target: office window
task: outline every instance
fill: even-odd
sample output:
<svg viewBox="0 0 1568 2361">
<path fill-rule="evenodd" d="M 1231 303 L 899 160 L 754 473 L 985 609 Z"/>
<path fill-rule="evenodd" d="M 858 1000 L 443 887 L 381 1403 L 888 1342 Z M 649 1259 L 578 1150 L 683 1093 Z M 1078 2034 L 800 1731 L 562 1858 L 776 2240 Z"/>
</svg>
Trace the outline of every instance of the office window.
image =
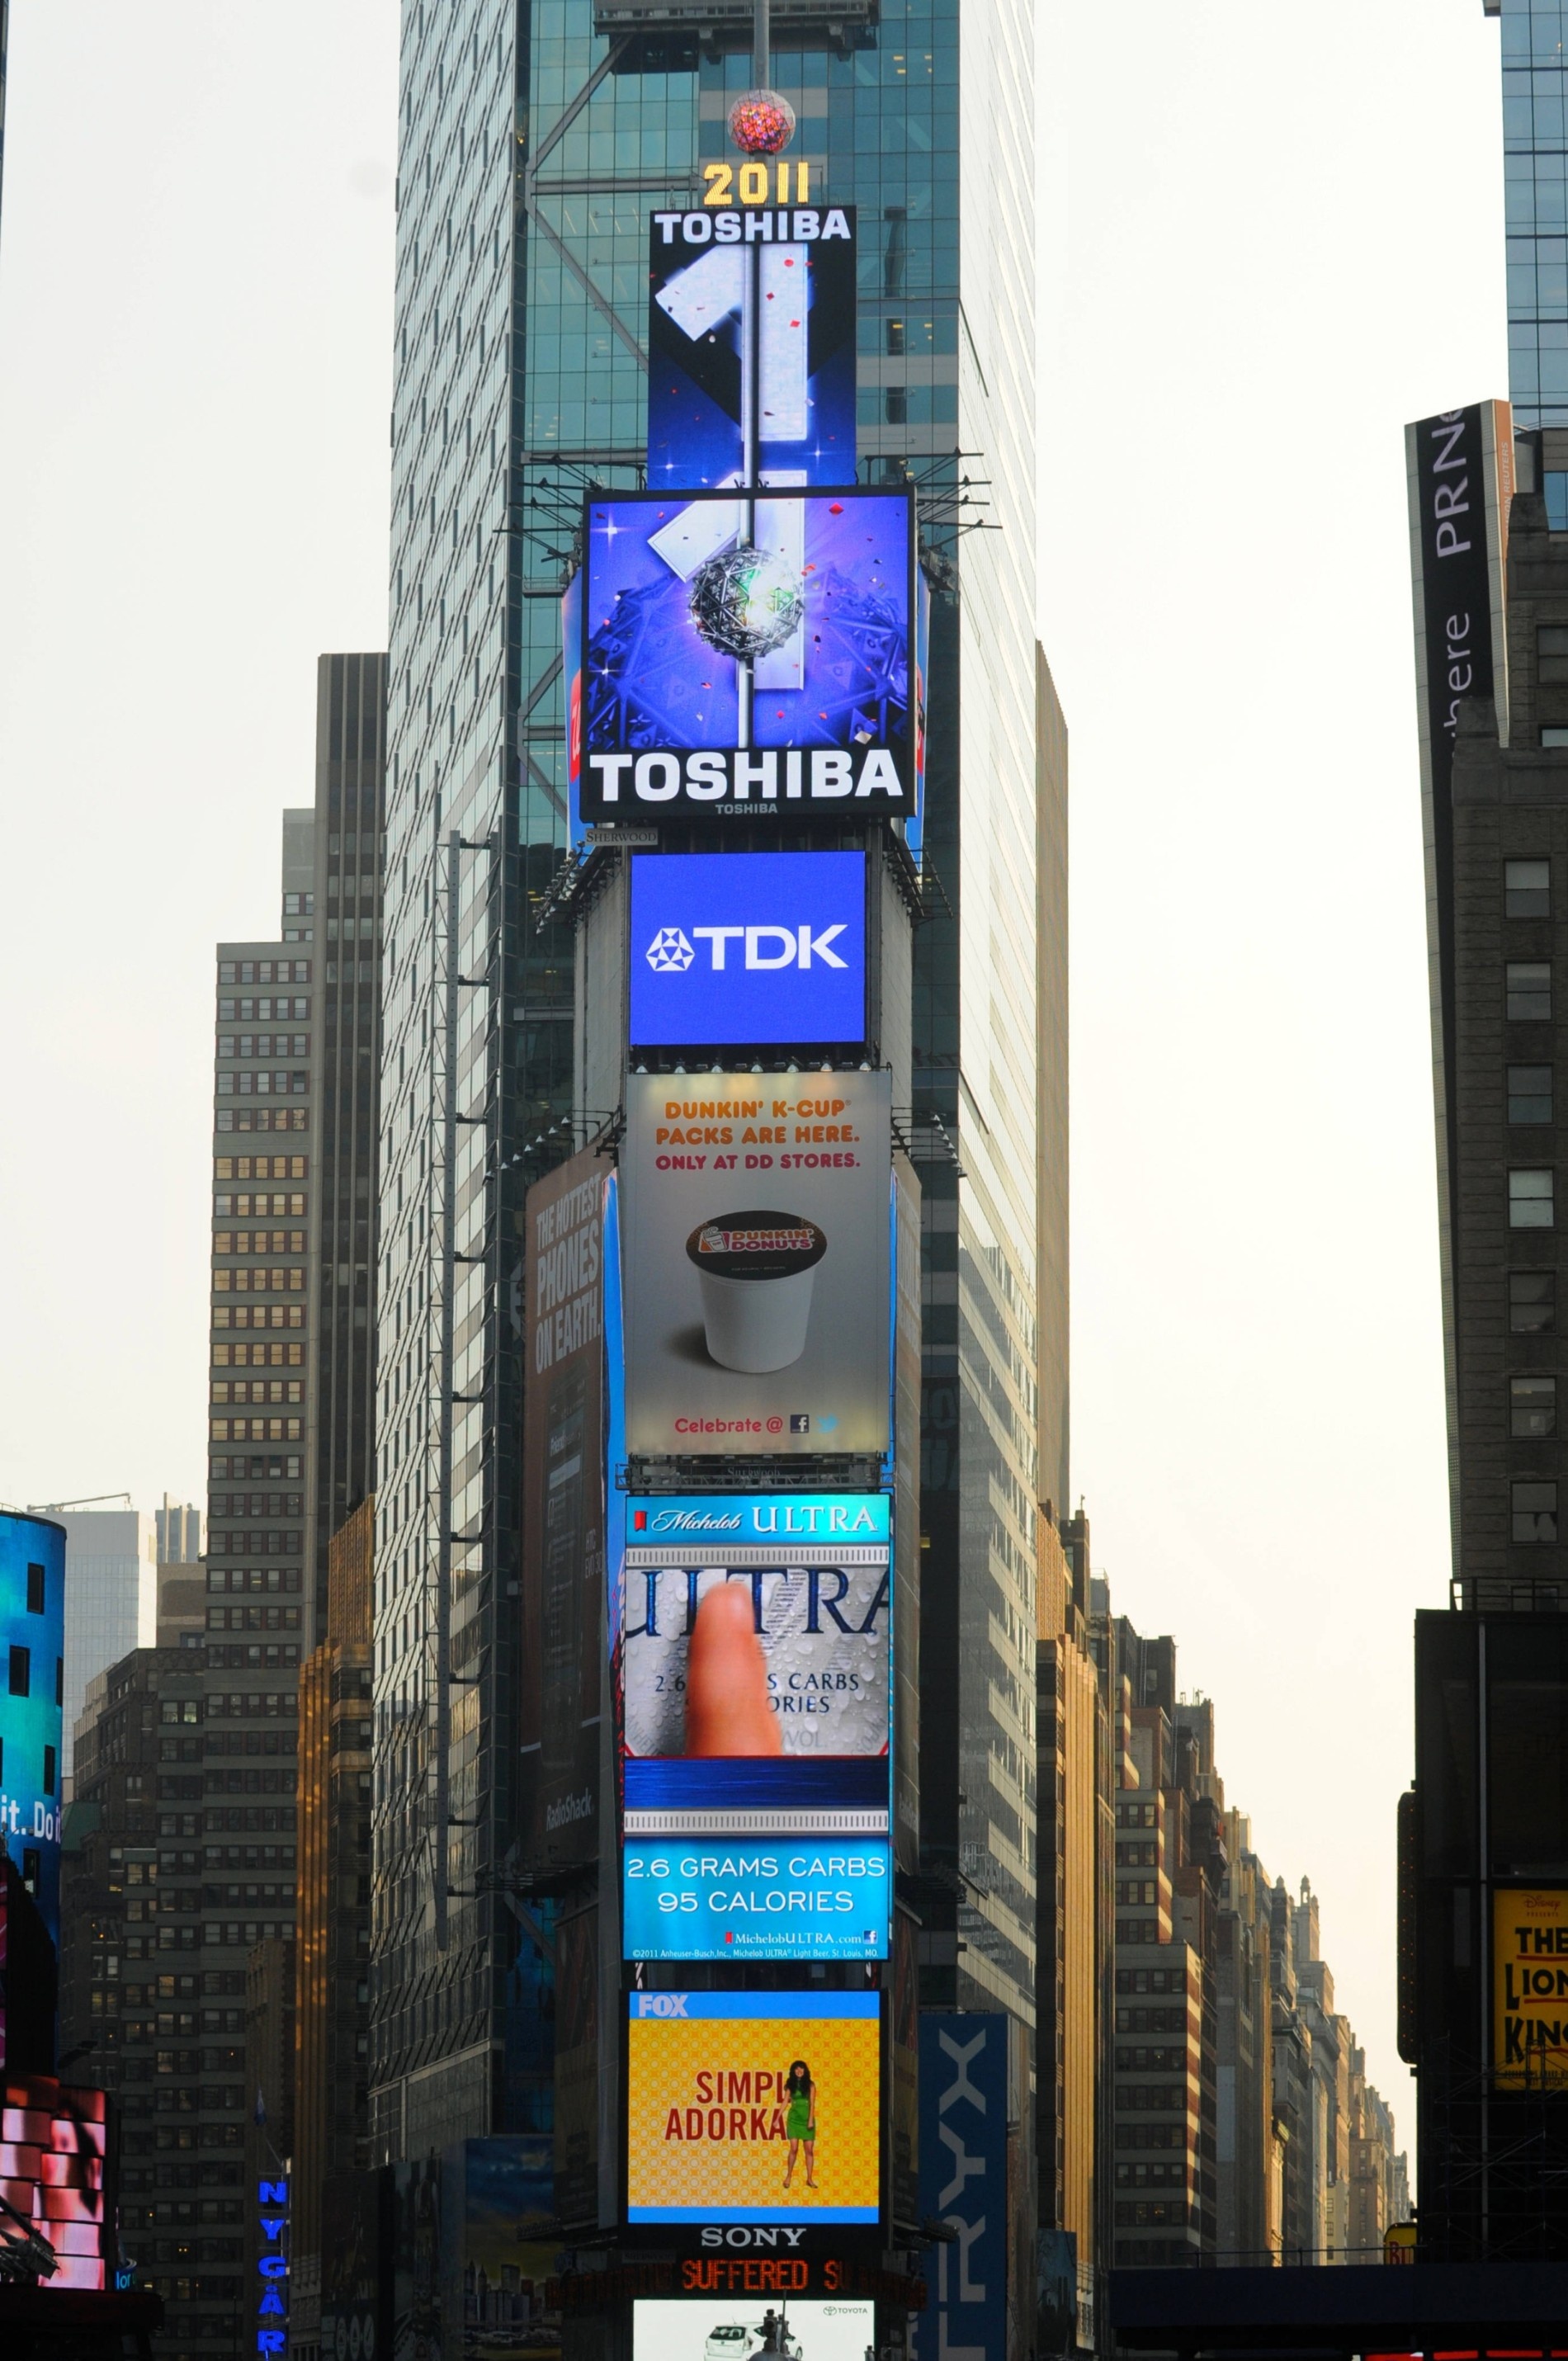
<svg viewBox="0 0 1568 2361">
<path fill-rule="evenodd" d="M 1547 1439 L 1556 1433 L 1556 1377 L 1531 1374 L 1509 1379 L 1509 1433 L 1515 1439 Z"/>
<path fill-rule="evenodd" d="M 1509 1226 L 1516 1229 L 1537 1227 L 1549 1229 L 1554 1225 L 1553 1175 L 1550 1170 L 1514 1170 L 1508 1173 Z"/>
<path fill-rule="evenodd" d="M 1508 1119 L 1510 1124 L 1547 1124 L 1552 1120 L 1552 1076 L 1551 1066 L 1509 1066 L 1508 1070 Z"/>
<path fill-rule="evenodd" d="M 1557 1540 L 1557 1486 L 1555 1481 L 1519 1477 L 1511 1482 L 1511 1539 L 1518 1543 L 1553 1543 Z"/>
<path fill-rule="evenodd" d="M 1568 684 L 1568 626 L 1539 626 L 1537 633 L 1538 678 L 1543 683 Z"/>
<path fill-rule="evenodd" d="M 44 1565 L 37 1563 L 28 1563 L 27 1572 L 27 1612 L 42 1615 L 46 1610 L 46 1578 Z"/>
<path fill-rule="evenodd" d="M 1507 966 L 1507 1016 L 1511 1021 L 1541 1021 L 1550 1019 L 1552 1015 L 1552 973 L 1550 962 L 1508 962 Z"/>
<path fill-rule="evenodd" d="M 12 1645 L 9 1650 L 9 1694 L 15 1697 L 27 1697 L 30 1693 L 30 1650 L 27 1647 Z"/>
<path fill-rule="evenodd" d="M 1514 1334 L 1552 1334 L 1555 1324 L 1555 1272 L 1510 1272 L 1508 1278 L 1509 1331 Z"/>
<path fill-rule="evenodd" d="M 1568 532 L 1568 472 L 1548 469 L 1541 472 L 1541 481 L 1547 513 L 1549 532 Z"/>
<path fill-rule="evenodd" d="M 1550 862 L 1544 860 L 1511 860 L 1505 862 L 1505 907 L 1507 916 L 1514 919 L 1550 916 Z M 1568 729 L 1562 733 L 1563 742 L 1568 743 Z"/>
<path fill-rule="evenodd" d="M 1557 725 L 1546 725 L 1540 730 L 1540 744 L 1543 749 L 1568 748 L 1568 726 Z"/>
</svg>

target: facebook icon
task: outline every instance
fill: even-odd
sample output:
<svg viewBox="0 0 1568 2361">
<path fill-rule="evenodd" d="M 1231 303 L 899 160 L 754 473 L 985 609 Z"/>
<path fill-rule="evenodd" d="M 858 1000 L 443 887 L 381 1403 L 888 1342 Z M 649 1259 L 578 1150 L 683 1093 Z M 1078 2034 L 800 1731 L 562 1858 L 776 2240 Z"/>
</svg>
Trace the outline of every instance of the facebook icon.
<svg viewBox="0 0 1568 2361">
<path fill-rule="evenodd" d="M 865 854 L 825 851 L 633 855 L 631 863 L 630 1038 L 636 1048 L 793 1045 L 832 1047 L 860 1044 L 865 1037 Z"/>
</svg>

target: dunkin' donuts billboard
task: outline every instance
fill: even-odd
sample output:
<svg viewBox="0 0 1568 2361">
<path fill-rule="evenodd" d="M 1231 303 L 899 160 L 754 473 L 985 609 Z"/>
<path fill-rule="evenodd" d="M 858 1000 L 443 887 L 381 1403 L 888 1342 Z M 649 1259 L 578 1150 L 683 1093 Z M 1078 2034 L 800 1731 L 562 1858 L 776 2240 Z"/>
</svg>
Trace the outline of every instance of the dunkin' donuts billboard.
<svg viewBox="0 0 1568 2361">
<path fill-rule="evenodd" d="M 889 1446 L 890 1078 L 884 1071 L 850 1073 L 637 1075 L 626 1079 L 627 1126 L 620 1163 L 625 1246 L 626 1444 L 631 1455 L 775 1455 L 884 1452 Z"/>
</svg>

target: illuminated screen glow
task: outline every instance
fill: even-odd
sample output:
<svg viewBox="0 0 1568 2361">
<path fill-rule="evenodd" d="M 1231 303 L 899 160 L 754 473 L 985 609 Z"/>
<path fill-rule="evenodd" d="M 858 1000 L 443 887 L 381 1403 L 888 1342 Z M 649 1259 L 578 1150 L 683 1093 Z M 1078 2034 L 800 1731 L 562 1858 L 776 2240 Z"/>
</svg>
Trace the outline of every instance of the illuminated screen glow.
<svg viewBox="0 0 1568 2361">
<path fill-rule="evenodd" d="M 632 2224 L 874 2224 L 880 2219 L 880 1996 L 874 1993 L 633 1993 L 628 1998 L 628 2221 Z"/>
<path fill-rule="evenodd" d="M 0 1817 L 7 1851 L 34 1899 L 58 1956 L 60 1934 L 60 1837 L 65 1564 L 64 1530 L 47 1520 L 0 1510 Z"/>
<path fill-rule="evenodd" d="M 51 2290 L 104 2290 L 104 2216 L 105 2095 L 103 2090 L 65 2087 L 51 2076 L 6 2077 L 0 2111 L 0 2188 L 11 2211 L 0 2215 L 0 2245 L 20 2244 L 29 2234 L 47 2242 L 57 2259 L 58 2268 L 38 2283 Z"/>
<path fill-rule="evenodd" d="M 763 2294 L 748 2297 L 634 2301 L 632 2361 L 754 2361 L 754 2356 L 777 2355 L 782 2361 L 861 2361 L 875 2342 L 873 2303 L 865 2301 L 813 2299 L 773 2300 Z"/>
</svg>

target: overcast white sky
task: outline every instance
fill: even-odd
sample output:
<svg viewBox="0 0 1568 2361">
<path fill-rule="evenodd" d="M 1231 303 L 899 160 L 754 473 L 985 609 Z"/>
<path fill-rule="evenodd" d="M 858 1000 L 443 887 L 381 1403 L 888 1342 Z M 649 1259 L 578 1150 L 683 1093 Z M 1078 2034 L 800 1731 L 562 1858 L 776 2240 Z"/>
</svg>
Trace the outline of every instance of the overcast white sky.
<svg viewBox="0 0 1568 2361">
<path fill-rule="evenodd" d="M 1411 2089 L 1393 2050 L 1394 1805 L 1409 1773 L 1411 1612 L 1446 1600 L 1447 1542 L 1423 920 L 1401 437 L 1405 420 L 1506 390 L 1497 36 L 1478 0 L 1122 0 L 1113 7 L 1041 5 L 1041 626 L 1073 732 L 1074 1470 L 1118 1610 L 1178 1637 L 1182 1681 L 1216 1699 L 1221 1769 L 1271 1872 L 1313 1878 L 1339 1993 L 1409 2134 Z M 11 1019 L 0 1036 L 0 1498 L 203 1496 L 204 1202 L 213 942 L 274 924 L 280 807 L 310 800 L 316 653 L 384 644 L 396 17 L 381 0 L 13 0 L 0 285 L 0 989 Z"/>
</svg>

